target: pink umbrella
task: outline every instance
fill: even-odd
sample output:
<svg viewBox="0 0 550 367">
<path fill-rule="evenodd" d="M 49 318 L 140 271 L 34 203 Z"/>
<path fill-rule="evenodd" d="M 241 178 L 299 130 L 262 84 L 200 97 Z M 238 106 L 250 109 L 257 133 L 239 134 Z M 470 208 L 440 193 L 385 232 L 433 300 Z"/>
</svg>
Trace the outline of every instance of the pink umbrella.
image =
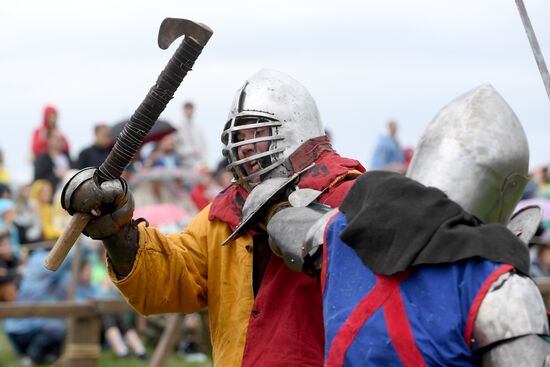
<svg viewBox="0 0 550 367">
<path fill-rule="evenodd" d="M 176 223 L 187 222 L 191 215 L 190 213 L 173 204 L 157 204 L 136 209 L 134 213 L 134 220 L 141 217 L 146 219 L 150 225 L 156 227 Z"/>
</svg>

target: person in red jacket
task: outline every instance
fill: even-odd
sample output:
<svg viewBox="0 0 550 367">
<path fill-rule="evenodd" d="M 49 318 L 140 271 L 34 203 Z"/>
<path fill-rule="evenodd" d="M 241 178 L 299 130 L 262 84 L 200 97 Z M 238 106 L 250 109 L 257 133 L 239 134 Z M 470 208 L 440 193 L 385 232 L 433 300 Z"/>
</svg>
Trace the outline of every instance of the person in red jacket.
<svg viewBox="0 0 550 367">
<path fill-rule="evenodd" d="M 43 118 L 41 126 L 40 126 L 33 131 L 32 138 L 32 151 L 33 161 L 39 154 L 47 152 L 47 137 L 48 131 L 52 130 L 57 128 L 58 114 L 57 109 L 51 105 L 47 105 L 44 109 L 43 114 Z M 67 140 L 63 134 L 61 134 L 63 142 L 63 151 L 69 155 L 69 145 Z"/>
</svg>

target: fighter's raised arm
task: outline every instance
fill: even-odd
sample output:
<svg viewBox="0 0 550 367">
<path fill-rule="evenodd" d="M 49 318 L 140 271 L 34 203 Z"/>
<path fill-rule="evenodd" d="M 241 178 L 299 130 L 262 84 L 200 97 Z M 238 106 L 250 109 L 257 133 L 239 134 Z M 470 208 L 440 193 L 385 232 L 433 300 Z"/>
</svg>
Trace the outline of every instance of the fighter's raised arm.
<svg viewBox="0 0 550 367">
<path fill-rule="evenodd" d="M 184 19 L 166 18 L 160 26 L 158 38 L 159 48 L 166 49 L 176 39 L 182 35 L 186 36 L 142 102 L 123 129 L 107 158 L 99 168 L 85 169 L 77 173 L 64 187 L 62 195 L 62 207 L 73 216 L 66 229 L 50 252 L 45 262 L 46 269 L 56 270 L 64 259 L 86 225 L 96 217 L 100 217 L 95 230 L 89 229 L 90 233 L 96 233 L 104 238 L 119 232 L 122 227 L 130 221 L 134 203 L 127 194 L 127 185 L 120 177 L 124 169 L 131 161 L 143 142 L 145 137 L 166 107 L 184 78 L 191 69 L 212 34 L 212 30 L 207 26 Z M 115 251 L 106 244 L 108 251 Z M 121 269 L 128 266 L 120 265 Z"/>
</svg>

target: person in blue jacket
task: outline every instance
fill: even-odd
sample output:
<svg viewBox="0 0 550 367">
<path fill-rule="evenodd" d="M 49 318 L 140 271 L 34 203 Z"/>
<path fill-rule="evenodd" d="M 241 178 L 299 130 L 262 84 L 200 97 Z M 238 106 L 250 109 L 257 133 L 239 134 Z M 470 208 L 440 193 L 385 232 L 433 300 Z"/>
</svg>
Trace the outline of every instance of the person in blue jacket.
<svg viewBox="0 0 550 367">
<path fill-rule="evenodd" d="M 23 358 L 37 364 L 54 362 L 60 355 L 63 343 L 67 331 L 64 318 L 10 318 L 4 320 L 4 331 L 15 349 Z M 70 265 L 71 261 L 65 261 L 56 272 L 48 271 L 43 264 L 49 252 L 44 249 L 37 249 L 30 253 L 17 297 L 16 302 L 58 301 L 67 299 L 67 292 L 71 276 Z"/>
</svg>

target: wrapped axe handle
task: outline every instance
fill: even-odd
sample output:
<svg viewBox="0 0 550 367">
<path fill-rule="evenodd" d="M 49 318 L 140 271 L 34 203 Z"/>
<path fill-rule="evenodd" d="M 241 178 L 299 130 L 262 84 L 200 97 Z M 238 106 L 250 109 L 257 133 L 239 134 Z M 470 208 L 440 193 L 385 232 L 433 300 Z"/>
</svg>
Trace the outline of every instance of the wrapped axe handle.
<svg viewBox="0 0 550 367">
<path fill-rule="evenodd" d="M 98 186 L 103 182 L 119 178 L 142 144 L 145 137 L 166 107 L 184 78 L 191 69 L 213 32 L 208 26 L 183 19 L 167 18 L 162 22 L 159 32 L 159 46 L 165 50 L 178 36 L 185 35 L 184 39 L 140 105 L 128 121 L 107 158 L 95 172 L 93 179 Z M 76 212 L 72 217 L 67 227 L 50 252 L 44 264 L 46 268 L 53 271 L 57 270 L 91 218 L 92 214 Z M 62 206 L 68 211 L 67 200 L 62 200 Z M 71 198 L 67 198 L 69 203 Z"/>
</svg>

